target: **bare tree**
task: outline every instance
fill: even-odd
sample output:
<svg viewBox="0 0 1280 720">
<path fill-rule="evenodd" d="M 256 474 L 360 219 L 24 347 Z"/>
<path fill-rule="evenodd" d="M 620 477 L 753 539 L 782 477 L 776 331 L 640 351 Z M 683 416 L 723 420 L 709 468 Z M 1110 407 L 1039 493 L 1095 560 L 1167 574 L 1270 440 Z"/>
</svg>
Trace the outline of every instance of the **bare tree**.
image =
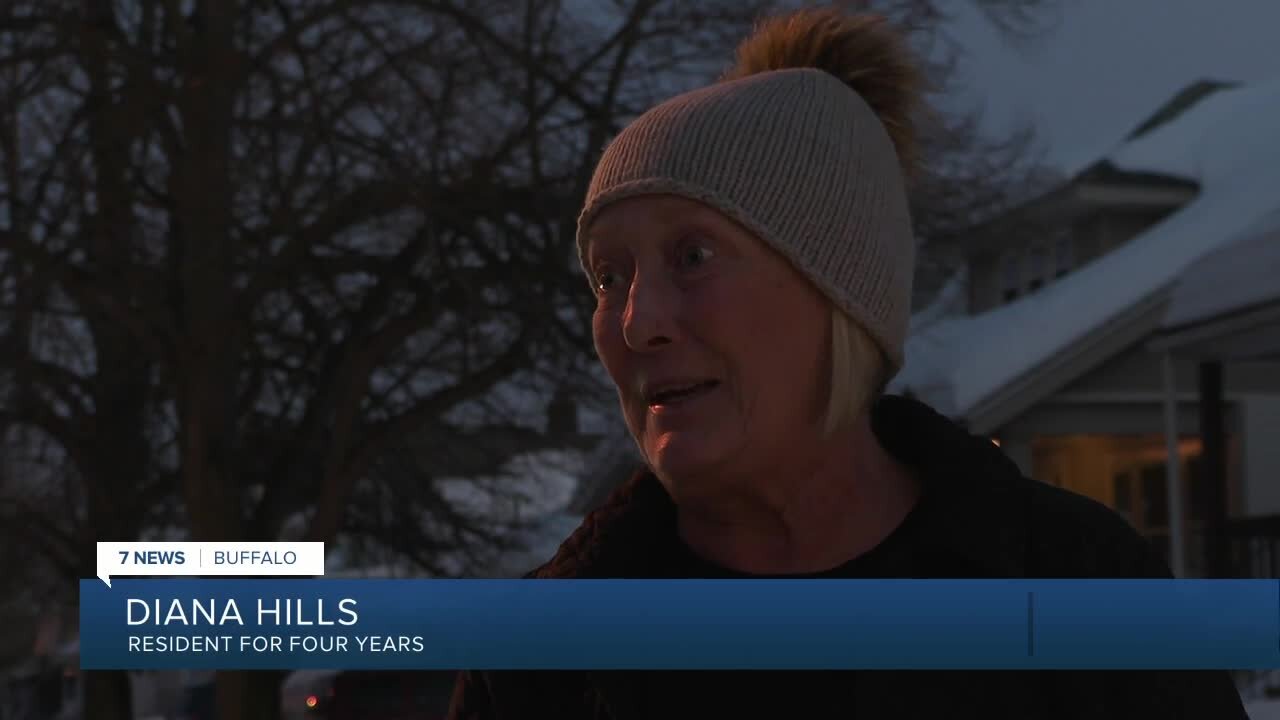
<svg viewBox="0 0 1280 720">
<path fill-rule="evenodd" d="M 444 481 L 492 472 L 515 454 L 564 444 L 539 423 L 553 390 L 589 393 L 588 300 L 573 260 L 574 218 L 593 165 L 608 137 L 653 101 L 716 74 L 763 4 L 738 0 L 614 0 L 610 3 L 513 0 L 14 0 L 0 10 L 0 432 L 9 449 L 38 442 L 46 471 L 38 482 L 58 488 L 59 503 L 34 503 L 8 492 L 0 509 L 28 543 L 73 577 L 91 577 L 95 540 L 129 540 L 176 527 L 195 540 L 270 539 L 292 535 L 321 541 L 356 532 L 431 567 L 438 552 L 498 540 L 493 528 L 450 503 Z M 219 676 L 218 703 L 223 718 L 271 718 L 279 675 L 229 673 Z M 103 718 L 129 718 L 127 677 L 122 673 L 90 673 L 86 701 Z M 936 3 L 917 1 L 886 8 L 912 27 L 937 25 Z M 1001 19 L 1037 2 L 986 1 Z M 939 216 L 969 217 L 952 203 Z"/>
<path fill-rule="evenodd" d="M 689 12 L 670 2 L 631 2 L 578 14 L 558 2 L 398 2 L 379 0 L 209 2 L 11 2 L 0 19 L 4 103 L 2 252 L 5 427 L 39 433 L 70 492 L 71 521 L 40 506 L 10 504 L 10 517 L 31 519 L 30 541 L 66 563 L 69 577 L 90 577 L 94 540 L 129 539 L 177 522 L 196 540 L 271 539 L 288 532 L 328 541 L 350 524 L 344 512 L 388 500 L 397 513 L 354 528 L 430 562 L 433 550 L 484 540 L 489 529 L 451 507 L 435 482 L 460 468 L 443 452 L 394 475 L 390 459 L 424 433 L 444 449 L 500 434 L 520 441 L 488 450 L 497 458 L 558 442 L 533 429 L 551 379 L 577 382 L 585 355 L 582 282 L 571 261 L 575 203 L 599 149 L 621 122 L 666 89 L 698 58 L 723 56 L 731 17 L 745 23 L 753 9 L 738 2 L 707 3 Z M 274 714 L 276 675 L 226 674 L 218 679 L 221 716 L 250 719 Z M 128 717 L 128 683 L 123 673 L 91 674 L 87 702 L 104 717 Z M 507 397 L 527 397 L 527 406 L 499 414 L 490 410 Z"/>
<path fill-rule="evenodd" d="M 988 221 L 1047 189 L 1058 177 L 1044 162 L 1034 127 L 1023 125 L 999 137 L 983 132 L 983 106 L 979 98 L 967 98 L 957 91 L 958 71 L 966 49 L 953 30 L 958 9 L 977 11 L 1014 50 L 1029 46 L 1055 27 L 1063 6 L 1060 0 L 972 0 L 968 3 L 945 3 L 938 0 L 854 0 L 851 5 L 883 13 L 907 32 L 924 65 L 932 92 L 919 121 L 922 143 L 923 172 L 910 187 L 915 231 L 920 242 L 914 298 L 917 307 L 926 304 L 963 263 L 964 241 Z M 937 111 L 944 96 L 951 111 Z"/>
</svg>

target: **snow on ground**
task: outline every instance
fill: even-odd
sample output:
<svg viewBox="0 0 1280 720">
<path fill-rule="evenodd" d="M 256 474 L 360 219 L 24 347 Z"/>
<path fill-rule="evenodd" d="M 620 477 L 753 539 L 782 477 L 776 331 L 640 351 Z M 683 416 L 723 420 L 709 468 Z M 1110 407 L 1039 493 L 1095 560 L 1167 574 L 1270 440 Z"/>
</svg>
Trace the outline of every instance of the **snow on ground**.
<svg viewBox="0 0 1280 720">
<path fill-rule="evenodd" d="M 1280 701 L 1270 700 L 1272 701 L 1259 701 L 1246 704 L 1246 710 L 1249 716 L 1250 720 L 1280 720 Z"/>
<path fill-rule="evenodd" d="M 1280 145 L 1273 130 L 1280 125 L 1280 82 L 1262 86 L 1221 91 L 1203 100 L 1180 117 L 1119 148 L 1108 160 L 1123 170 L 1174 173 L 1200 182 L 1200 195 L 1181 210 L 1115 250 L 1033 294 L 983 314 L 933 322 L 913 333 L 907 342 L 906 365 L 890 387 L 899 391 L 907 387 L 946 414 L 964 414 L 1003 386 L 1061 352 L 1118 313 L 1167 286 L 1187 266 L 1215 248 L 1237 239 L 1269 214 L 1280 211 Z"/>
</svg>

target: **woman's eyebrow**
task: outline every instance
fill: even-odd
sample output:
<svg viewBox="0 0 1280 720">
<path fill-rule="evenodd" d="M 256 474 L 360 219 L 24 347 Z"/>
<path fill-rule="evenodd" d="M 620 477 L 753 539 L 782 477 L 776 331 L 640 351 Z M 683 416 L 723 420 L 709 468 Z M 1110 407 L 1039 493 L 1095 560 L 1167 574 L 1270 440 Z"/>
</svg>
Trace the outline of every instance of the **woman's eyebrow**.
<svg viewBox="0 0 1280 720">
<path fill-rule="evenodd" d="M 616 250 L 620 245 L 624 245 L 625 235 L 614 230 L 612 226 L 607 225 L 602 227 L 595 227 L 586 235 L 586 255 L 589 260 L 593 258 L 598 248 L 602 251 L 607 252 Z"/>
<path fill-rule="evenodd" d="M 599 250 L 602 246 L 601 244 L 605 243 L 604 247 L 607 248 L 607 239 L 596 234 L 592 234 L 587 236 L 585 243 L 585 256 L 588 262 L 592 262 L 598 258 Z"/>
</svg>

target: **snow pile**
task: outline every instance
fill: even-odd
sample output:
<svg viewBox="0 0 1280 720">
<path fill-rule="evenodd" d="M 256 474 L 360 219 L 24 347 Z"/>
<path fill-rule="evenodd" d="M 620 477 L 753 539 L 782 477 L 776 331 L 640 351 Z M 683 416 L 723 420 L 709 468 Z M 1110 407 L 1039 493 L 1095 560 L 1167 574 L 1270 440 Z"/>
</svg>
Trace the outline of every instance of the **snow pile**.
<svg viewBox="0 0 1280 720">
<path fill-rule="evenodd" d="M 1168 286 L 1184 268 L 1212 250 L 1238 238 L 1266 216 L 1280 210 L 1280 146 L 1274 131 L 1280 124 L 1280 82 L 1263 86 L 1220 91 L 1202 101 L 1178 118 L 1119 148 L 1107 160 L 1122 170 L 1173 174 L 1200 182 L 1201 193 L 1184 208 L 1098 260 L 1024 298 L 982 314 L 936 321 L 912 333 L 907 343 L 907 364 L 891 386 L 897 392 L 907 388 L 946 414 L 964 414 L 1004 386 L 1062 352 L 1124 310 Z"/>
</svg>

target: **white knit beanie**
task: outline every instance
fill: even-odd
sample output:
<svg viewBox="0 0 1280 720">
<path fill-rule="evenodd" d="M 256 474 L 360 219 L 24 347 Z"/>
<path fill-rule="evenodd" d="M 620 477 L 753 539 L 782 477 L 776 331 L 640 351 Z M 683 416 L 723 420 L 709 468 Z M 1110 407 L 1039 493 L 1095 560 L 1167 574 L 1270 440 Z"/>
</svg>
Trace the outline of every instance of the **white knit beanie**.
<svg viewBox="0 0 1280 720">
<path fill-rule="evenodd" d="M 637 195 L 664 194 L 681 196 L 710 205 L 746 228 L 791 261 L 795 267 L 868 332 L 886 356 L 889 377 L 901 367 L 910 312 L 915 246 L 902 163 L 884 121 L 856 89 L 824 67 L 794 67 L 760 72 L 681 94 L 649 110 L 625 128 L 608 146 L 594 172 L 578 222 L 578 248 L 585 267 L 587 229 L 608 204 Z M 846 33 L 839 42 L 859 41 Z"/>
</svg>

